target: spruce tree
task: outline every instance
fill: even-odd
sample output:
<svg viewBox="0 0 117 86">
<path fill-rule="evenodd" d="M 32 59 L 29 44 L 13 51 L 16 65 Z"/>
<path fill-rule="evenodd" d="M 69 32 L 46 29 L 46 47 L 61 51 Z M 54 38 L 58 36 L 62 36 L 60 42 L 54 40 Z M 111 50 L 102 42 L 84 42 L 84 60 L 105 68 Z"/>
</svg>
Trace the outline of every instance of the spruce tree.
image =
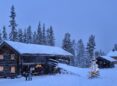
<svg viewBox="0 0 117 86">
<path fill-rule="evenodd" d="M 51 25 L 50 28 L 50 44 L 51 46 L 55 46 L 55 39 L 53 29 Z"/>
<path fill-rule="evenodd" d="M 6 28 L 7 27 L 3 26 L 2 36 L 3 40 L 7 40 L 7 35 Z"/>
<path fill-rule="evenodd" d="M 24 43 L 27 43 L 27 32 L 25 28 L 24 30 L 23 34 L 23 38 L 22 38 Z"/>
<path fill-rule="evenodd" d="M 39 22 L 37 30 L 37 44 L 42 44 L 42 30 L 40 22 Z"/>
<path fill-rule="evenodd" d="M 18 29 L 18 40 L 19 42 L 23 42 L 23 34 L 22 29 Z"/>
<path fill-rule="evenodd" d="M 95 51 L 95 57 L 105 56 L 104 55 L 106 54 L 101 50 L 97 51 Z"/>
<path fill-rule="evenodd" d="M 73 49 L 73 45 L 72 45 L 70 33 L 66 33 L 63 40 L 62 47 L 62 48 L 72 54 L 74 54 L 73 51 L 74 53 Z M 70 64 L 73 65 L 74 65 L 74 58 L 71 58 Z"/>
<path fill-rule="evenodd" d="M 12 41 L 16 41 L 17 39 L 17 28 L 16 30 L 17 25 L 15 20 L 16 16 L 15 9 L 13 5 L 11 8 L 11 10 L 10 21 L 10 25 L 9 26 L 11 29 L 11 31 L 9 35 L 9 39 Z"/>
<path fill-rule="evenodd" d="M 1 31 L 0 32 L 0 43 L 3 41 Z"/>
<path fill-rule="evenodd" d="M 75 40 L 72 40 L 71 44 L 72 42 L 72 53 L 75 57 L 76 52 L 75 54 L 76 48 L 76 44 Z"/>
<path fill-rule="evenodd" d="M 74 60 L 74 66 L 77 66 L 78 63 L 77 58 L 77 44 L 75 40 L 72 41 L 72 45 L 74 52 L 73 50 L 74 54 L 73 52 L 74 58 L 73 57 Z"/>
<path fill-rule="evenodd" d="M 63 40 L 62 47 L 63 49 L 71 53 L 73 52 L 72 49 L 72 44 L 70 36 L 70 33 L 66 33 Z"/>
<path fill-rule="evenodd" d="M 51 46 L 55 46 L 55 39 L 53 29 L 51 25 L 50 28 L 47 29 L 47 35 L 46 40 L 46 44 Z"/>
<path fill-rule="evenodd" d="M 78 62 L 77 66 L 81 67 L 85 67 L 86 66 L 85 63 L 86 61 L 84 60 L 86 60 L 84 56 L 85 50 L 85 49 L 82 39 L 80 39 L 77 44 L 77 64 Z"/>
<path fill-rule="evenodd" d="M 91 62 L 94 56 L 94 52 L 96 44 L 95 43 L 95 36 L 93 35 L 92 34 L 89 38 L 89 40 L 87 44 L 87 47 L 88 57 Z M 90 63 L 89 62 L 89 64 L 90 64 Z"/>
<path fill-rule="evenodd" d="M 95 51 L 95 57 L 100 57 L 100 52 L 99 51 Z"/>
<path fill-rule="evenodd" d="M 113 50 L 113 51 L 117 51 L 117 44 L 115 44 Z"/>
<path fill-rule="evenodd" d="M 34 31 L 33 36 L 33 44 L 36 44 L 37 42 L 37 35 L 36 31 Z"/>
<path fill-rule="evenodd" d="M 50 35 L 49 27 L 46 32 L 46 44 L 49 45 L 50 45 L 50 43 L 49 38 L 50 40 L 49 33 Z"/>
<path fill-rule="evenodd" d="M 84 65 L 85 63 L 85 67 L 89 67 L 91 64 L 91 59 L 89 57 L 88 52 L 86 47 L 84 50 L 84 55 L 85 61 Z"/>
<path fill-rule="evenodd" d="M 73 56 L 73 58 L 71 58 L 72 61 L 72 65 L 76 66 L 76 60 L 75 62 L 76 58 L 76 44 L 75 40 L 72 40 L 71 44 L 72 42 L 72 47 L 71 51 L 73 52 L 71 52 Z"/>
<path fill-rule="evenodd" d="M 42 44 L 46 45 L 46 39 L 45 28 L 45 24 L 43 24 L 42 36 Z"/>
<path fill-rule="evenodd" d="M 73 47 L 73 43 L 72 45 L 73 41 L 72 43 L 70 33 L 66 33 L 63 40 L 62 47 L 63 49 L 69 52 L 74 55 L 75 53 Z"/>
<path fill-rule="evenodd" d="M 26 42 L 28 43 L 32 43 L 32 32 L 31 27 L 30 25 L 27 29 L 26 38 Z"/>
<path fill-rule="evenodd" d="M 100 50 L 99 52 L 101 57 L 102 56 L 106 55 L 104 51 Z"/>
</svg>

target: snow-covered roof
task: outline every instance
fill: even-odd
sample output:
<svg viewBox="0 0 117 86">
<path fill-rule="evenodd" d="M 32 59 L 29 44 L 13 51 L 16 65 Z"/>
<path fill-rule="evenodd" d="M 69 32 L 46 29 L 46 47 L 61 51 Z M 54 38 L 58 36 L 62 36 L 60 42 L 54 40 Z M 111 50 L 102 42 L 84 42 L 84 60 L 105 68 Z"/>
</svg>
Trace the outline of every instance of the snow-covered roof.
<svg viewBox="0 0 117 86">
<path fill-rule="evenodd" d="M 106 55 L 112 57 L 117 57 L 117 51 L 111 51 Z"/>
<path fill-rule="evenodd" d="M 44 45 L 32 44 L 28 44 L 19 42 L 7 41 L 3 41 L 9 45 L 21 54 L 42 54 L 55 55 L 62 55 L 67 56 L 65 55 L 72 56 L 72 54 L 59 47 L 56 47 Z"/>
<path fill-rule="evenodd" d="M 109 56 L 100 56 L 103 58 L 108 60 L 112 62 L 115 61 L 117 61 L 117 60 L 116 60 L 113 58 Z"/>
</svg>

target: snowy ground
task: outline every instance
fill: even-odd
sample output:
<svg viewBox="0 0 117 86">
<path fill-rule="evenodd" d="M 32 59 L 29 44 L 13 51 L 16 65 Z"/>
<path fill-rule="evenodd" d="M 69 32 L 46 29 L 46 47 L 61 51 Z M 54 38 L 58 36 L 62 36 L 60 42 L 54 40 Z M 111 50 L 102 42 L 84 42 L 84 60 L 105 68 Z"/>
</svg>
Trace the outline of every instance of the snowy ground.
<svg viewBox="0 0 117 86">
<path fill-rule="evenodd" d="M 58 65 L 64 68 L 65 66 L 66 70 L 67 70 L 73 73 L 71 74 L 64 74 L 48 75 L 35 77 L 34 76 L 32 81 L 25 81 L 25 78 L 11 79 L 0 79 L 0 85 L 3 86 L 117 86 L 117 68 L 109 69 L 102 69 L 100 70 L 101 76 L 98 78 L 92 79 L 88 79 L 87 74 L 87 72 L 90 70 L 86 69 L 78 68 L 69 66 L 69 67 L 66 65 Z"/>
</svg>

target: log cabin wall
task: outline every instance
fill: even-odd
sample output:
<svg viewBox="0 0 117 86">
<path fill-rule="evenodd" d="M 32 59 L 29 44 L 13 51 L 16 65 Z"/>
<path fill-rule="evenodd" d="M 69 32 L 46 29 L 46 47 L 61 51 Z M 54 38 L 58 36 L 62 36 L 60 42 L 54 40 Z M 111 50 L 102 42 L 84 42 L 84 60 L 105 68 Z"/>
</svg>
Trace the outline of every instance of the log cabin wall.
<svg viewBox="0 0 117 86">
<path fill-rule="evenodd" d="M 57 62 L 65 63 L 69 64 L 70 62 L 70 58 L 71 57 L 62 55 L 46 54 L 27 54 L 29 53 L 22 54 L 20 53 L 11 46 L 8 44 L 4 42 L 0 47 L 0 77 L 16 77 L 18 75 L 23 73 L 23 68 L 26 69 L 25 67 L 38 67 L 36 66 L 40 67 L 39 66 L 44 70 L 43 72 L 47 74 L 49 73 L 53 73 L 54 69 L 56 66 L 57 65 L 52 65 L 48 64 L 49 60 L 49 59 L 53 59 L 59 61 Z M 29 72 L 29 69 L 28 70 Z"/>
<path fill-rule="evenodd" d="M 40 55 L 36 56 L 30 55 L 26 55 L 28 56 L 22 56 L 22 63 L 31 63 L 29 64 L 33 63 L 38 64 L 36 63 L 45 64 L 46 62 L 46 57 Z"/>
<path fill-rule="evenodd" d="M 7 46 L 2 46 L 0 49 L 0 77 L 12 77 L 12 78 L 16 76 L 18 72 L 18 57 L 16 53 L 11 50 L 13 49 L 11 49 Z"/>
<path fill-rule="evenodd" d="M 116 61 L 114 61 L 114 64 L 117 64 L 117 60 L 117 56 L 115 56 L 111 58 L 114 58 Z"/>
<path fill-rule="evenodd" d="M 70 58 L 62 56 L 57 56 L 53 55 L 55 56 L 43 55 L 36 55 L 24 54 L 26 55 L 22 56 L 22 70 L 21 68 L 22 72 L 22 74 L 23 76 L 25 72 L 29 72 L 29 71 L 31 67 L 35 69 L 36 69 L 36 66 L 39 65 L 43 66 L 42 70 L 43 69 L 44 70 L 43 73 L 45 74 L 52 73 L 50 74 L 54 73 L 56 66 L 56 65 L 50 62 L 50 59 L 52 59 L 61 63 L 64 63 L 69 64 L 70 62 Z M 40 73 L 35 73 L 38 74 Z"/>
<path fill-rule="evenodd" d="M 33 54 L 35 55 L 27 54 L 23 54 L 22 57 L 22 72 L 21 72 L 23 76 L 24 74 L 22 73 L 29 72 L 30 68 L 34 68 L 35 69 L 37 65 L 41 65 L 42 67 L 42 64 L 45 71 L 44 72 L 46 71 L 47 65 L 47 56 L 43 55 L 39 55 Z"/>
<path fill-rule="evenodd" d="M 48 56 L 47 59 L 48 62 L 50 58 L 51 59 L 52 59 L 57 61 L 61 63 L 70 64 L 70 57 L 68 56 Z"/>
</svg>

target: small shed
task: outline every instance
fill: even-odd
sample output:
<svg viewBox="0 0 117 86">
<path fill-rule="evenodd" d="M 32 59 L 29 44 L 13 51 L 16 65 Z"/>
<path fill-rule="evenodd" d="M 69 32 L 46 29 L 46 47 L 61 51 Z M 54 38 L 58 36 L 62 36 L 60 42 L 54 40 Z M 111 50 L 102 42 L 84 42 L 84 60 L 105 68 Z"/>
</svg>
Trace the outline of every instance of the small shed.
<svg viewBox="0 0 117 86">
<path fill-rule="evenodd" d="M 115 50 L 110 51 L 107 55 L 108 56 L 115 59 L 116 61 L 113 62 L 116 64 L 117 64 L 117 51 Z"/>
<path fill-rule="evenodd" d="M 100 56 L 95 59 L 97 59 L 97 63 L 100 69 L 101 68 L 113 68 L 114 67 L 114 63 L 116 60 L 115 59 L 108 56 Z"/>
</svg>

